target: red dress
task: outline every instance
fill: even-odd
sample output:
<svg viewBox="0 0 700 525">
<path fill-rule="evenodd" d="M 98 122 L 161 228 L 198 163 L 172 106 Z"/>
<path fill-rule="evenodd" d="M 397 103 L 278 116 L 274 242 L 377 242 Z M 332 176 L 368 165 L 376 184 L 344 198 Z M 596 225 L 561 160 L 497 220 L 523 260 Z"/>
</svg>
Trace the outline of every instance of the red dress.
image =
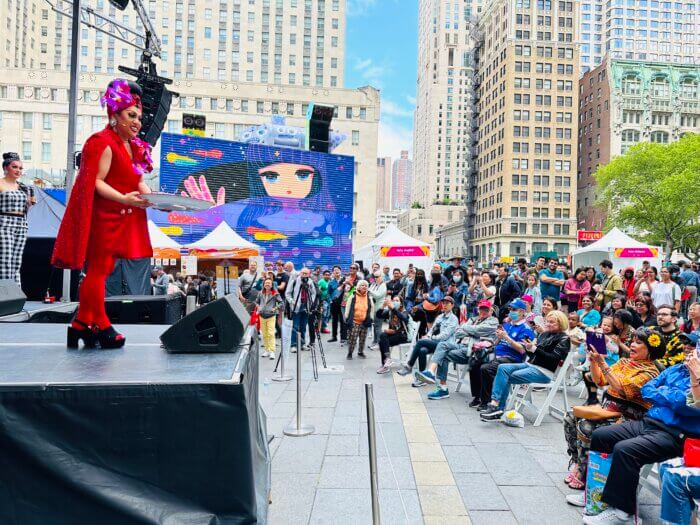
<svg viewBox="0 0 700 525">
<path fill-rule="evenodd" d="M 122 194 L 137 191 L 141 176 L 136 173 L 130 157 L 121 139 L 111 128 L 107 128 L 92 135 L 86 142 L 82 151 L 81 167 L 60 227 L 53 253 L 52 264 L 60 268 L 82 269 L 88 255 L 110 255 L 114 258 L 130 259 L 152 257 L 152 251 L 147 225 L 146 211 L 141 208 L 127 206 L 101 197 L 95 193 L 95 185 L 100 157 L 107 146 L 112 149 L 112 163 L 104 181 Z M 137 148 L 132 148 L 134 155 L 138 154 Z"/>
</svg>

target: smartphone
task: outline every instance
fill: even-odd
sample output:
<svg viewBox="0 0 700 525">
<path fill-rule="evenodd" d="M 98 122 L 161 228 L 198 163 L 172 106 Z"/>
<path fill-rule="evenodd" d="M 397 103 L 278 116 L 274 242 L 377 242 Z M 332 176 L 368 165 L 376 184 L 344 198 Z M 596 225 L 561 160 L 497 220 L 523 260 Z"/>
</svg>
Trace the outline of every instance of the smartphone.
<svg viewBox="0 0 700 525">
<path fill-rule="evenodd" d="M 595 331 L 588 331 L 586 334 L 586 342 L 587 346 L 593 346 L 597 353 L 601 355 L 607 355 L 607 349 L 605 340 L 605 336 L 603 333 Z"/>
</svg>

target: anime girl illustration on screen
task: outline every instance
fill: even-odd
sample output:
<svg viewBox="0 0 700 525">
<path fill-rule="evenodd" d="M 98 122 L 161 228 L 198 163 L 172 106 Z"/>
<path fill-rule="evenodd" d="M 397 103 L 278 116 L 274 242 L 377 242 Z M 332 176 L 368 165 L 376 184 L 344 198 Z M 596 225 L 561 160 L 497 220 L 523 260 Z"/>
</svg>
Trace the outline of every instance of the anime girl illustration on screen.
<svg viewBox="0 0 700 525">
<path fill-rule="evenodd" d="M 168 169 L 164 162 L 160 182 L 177 183 L 176 191 L 184 195 L 211 200 L 216 206 L 205 212 L 166 215 L 170 225 L 178 223 L 182 226 L 181 238 L 175 237 L 182 245 L 204 236 L 224 219 L 239 235 L 263 248 L 266 259 L 289 259 L 298 264 L 328 266 L 349 261 L 351 256 L 352 198 L 353 163 L 351 158 L 306 151 L 272 147 L 263 145 L 216 141 L 221 153 L 218 159 L 225 162 L 210 164 L 202 169 Z M 208 141 L 210 147 L 212 139 L 200 139 L 188 138 L 187 143 L 194 141 Z M 161 214 L 155 222 L 161 226 L 164 218 Z M 227 155 L 226 149 L 231 149 L 233 154 Z M 230 162 L 236 156 L 244 158 Z"/>
</svg>

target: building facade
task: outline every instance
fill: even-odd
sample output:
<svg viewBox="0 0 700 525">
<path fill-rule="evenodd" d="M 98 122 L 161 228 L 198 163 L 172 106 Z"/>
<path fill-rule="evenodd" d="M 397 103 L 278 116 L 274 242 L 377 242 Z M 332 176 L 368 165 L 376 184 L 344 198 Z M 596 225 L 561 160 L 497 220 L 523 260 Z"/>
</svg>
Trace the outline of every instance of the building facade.
<svg viewBox="0 0 700 525">
<path fill-rule="evenodd" d="M 482 0 L 468 0 L 464 2 L 443 2 L 439 0 L 419 0 L 417 90 L 413 134 L 414 146 L 413 153 L 412 202 L 417 202 L 425 208 L 436 203 L 455 201 L 463 203 L 466 196 L 466 179 L 471 168 L 471 145 L 465 140 L 467 133 L 471 133 L 474 66 L 473 62 L 474 38 L 474 21 L 481 9 Z"/>
<path fill-rule="evenodd" d="M 642 61 L 693 64 L 700 63 L 700 0 L 671 1 L 653 0 L 581 0 L 580 37 L 580 62 L 583 73 L 600 65 L 606 55 L 610 58 Z M 518 0 L 519 3 L 530 0 Z"/>
<path fill-rule="evenodd" d="M 355 157 L 354 216 L 353 243 L 355 247 L 364 245 L 374 237 L 376 210 L 375 185 L 379 114 L 379 92 L 371 86 L 352 90 L 335 88 L 319 89 L 297 86 L 275 86 L 252 83 L 222 83 L 215 80 L 174 81 L 172 89 L 182 95 L 174 100 L 164 131 L 180 133 L 182 113 L 201 113 L 207 117 L 207 136 L 236 141 L 241 132 L 251 125 L 268 123 L 273 113 L 285 114 L 289 125 L 304 126 L 306 106 L 311 102 L 339 106 L 338 117 L 332 121 L 332 129 L 345 133 L 348 138 L 333 152 Z M 64 182 L 67 155 L 68 101 L 69 74 L 63 71 L 39 71 L 14 69 L 0 69 L 0 99 L 0 151 L 17 151 L 23 158 L 28 177 L 39 177 L 61 187 Z M 77 139 L 79 148 L 89 135 L 107 125 L 106 111 L 99 106 L 99 98 L 112 76 L 104 74 L 82 75 L 80 82 L 77 128 Z M 156 168 L 149 183 L 154 188 L 158 188 L 158 161 L 160 153 L 158 145 L 153 152 Z"/>
<path fill-rule="evenodd" d="M 578 196 L 578 215 L 579 229 L 598 230 L 603 228 L 606 216 L 605 210 L 594 205 L 597 197 L 594 174 L 599 165 L 604 165 L 638 142 L 650 142 L 667 143 L 677 140 L 684 134 L 689 132 L 700 133 L 700 65 L 689 65 L 608 59 L 600 65 L 584 75 L 580 82 Z"/>
<path fill-rule="evenodd" d="M 378 209 L 376 217 L 376 235 L 380 234 L 390 225 L 397 226 L 398 222 L 398 217 L 401 212 L 398 210 L 384 210 Z"/>
<path fill-rule="evenodd" d="M 477 171 L 475 175 L 474 219 L 468 248 L 470 256 L 482 262 L 491 262 L 501 257 L 524 257 L 538 252 L 555 251 L 563 257 L 575 246 L 576 222 L 576 192 L 578 80 L 579 65 L 577 43 L 578 1 L 526 1 L 494 0 L 485 7 L 479 22 L 481 41 L 479 58 Z"/>
<path fill-rule="evenodd" d="M 447 224 L 464 220 L 466 213 L 465 207 L 460 205 L 434 205 L 425 209 L 417 208 L 411 208 L 401 212 L 398 217 L 398 228 L 403 232 L 413 237 L 430 244 L 435 248 L 436 236 L 438 230 Z"/>
<path fill-rule="evenodd" d="M 438 229 L 435 236 L 435 243 L 436 257 L 442 259 L 448 259 L 455 256 L 465 256 L 465 243 L 464 238 L 466 225 L 465 221 L 461 220 L 446 225 Z"/>
<path fill-rule="evenodd" d="M 390 157 L 381 157 L 376 159 L 377 161 L 376 186 L 376 210 L 392 210 L 392 180 L 391 169 L 392 163 Z"/>
<path fill-rule="evenodd" d="M 346 14 L 346 0 L 223 0 L 216 2 L 197 0 L 143 0 L 144 5 L 163 47 L 159 74 L 176 79 L 197 79 L 331 88 L 344 86 Z M 0 18 L 7 30 L 0 39 L 2 60 L 0 66 L 48 70 L 69 70 L 70 57 L 71 19 L 52 10 L 48 3 L 36 0 L 7 0 L 0 3 Z M 111 36 L 83 27 L 81 31 L 80 54 L 81 72 L 116 74 L 118 65 L 132 66 L 140 60 L 141 52 Z M 118 11 L 106 0 L 95 0 L 89 4 L 93 10 L 143 34 L 143 27 L 135 10 L 130 5 L 125 11 Z M 56 8 L 71 13 L 71 3 L 55 0 Z"/>
<path fill-rule="evenodd" d="M 392 167 L 391 184 L 391 209 L 400 210 L 409 208 L 411 204 L 412 161 L 408 157 L 408 151 L 402 150 L 400 153 L 400 158 L 395 160 Z"/>
</svg>

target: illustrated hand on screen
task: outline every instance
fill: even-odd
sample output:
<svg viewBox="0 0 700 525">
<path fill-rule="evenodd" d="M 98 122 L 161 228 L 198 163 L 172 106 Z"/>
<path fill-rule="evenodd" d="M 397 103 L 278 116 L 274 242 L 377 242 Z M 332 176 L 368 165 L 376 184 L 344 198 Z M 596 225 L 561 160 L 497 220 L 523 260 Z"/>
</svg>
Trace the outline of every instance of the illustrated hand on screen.
<svg viewBox="0 0 700 525">
<path fill-rule="evenodd" d="M 218 188 L 216 200 L 213 197 L 208 186 L 205 176 L 200 176 L 198 182 L 193 176 L 189 176 L 184 181 L 184 185 L 187 191 L 182 191 L 181 196 L 204 200 L 214 203 L 215 206 L 219 206 L 225 204 L 225 187 Z"/>
</svg>

